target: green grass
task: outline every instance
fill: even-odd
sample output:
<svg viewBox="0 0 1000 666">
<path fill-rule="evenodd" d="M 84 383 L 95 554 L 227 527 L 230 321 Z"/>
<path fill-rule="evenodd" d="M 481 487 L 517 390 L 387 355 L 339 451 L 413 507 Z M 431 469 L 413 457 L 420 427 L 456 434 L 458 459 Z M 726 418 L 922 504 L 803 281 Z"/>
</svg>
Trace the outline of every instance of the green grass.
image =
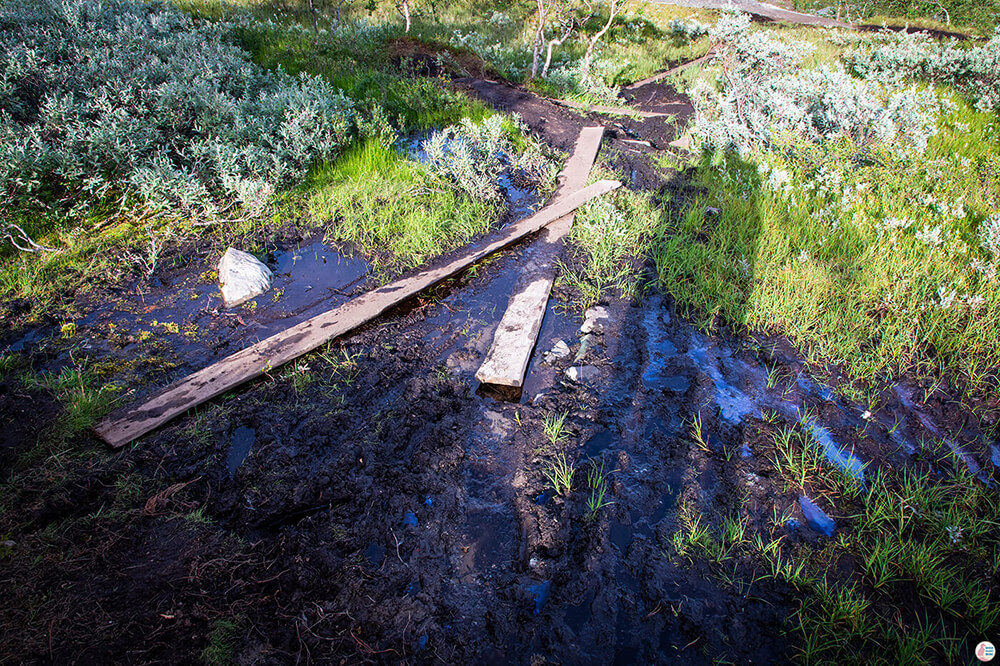
<svg viewBox="0 0 1000 666">
<path fill-rule="evenodd" d="M 488 230 L 497 217 L 497 211 L 489 205 L 460 196 L 452 188 L 433 182 L 425 167 L 374 141 L 369 141 L 351 148 L 335 163 L 320 166 L 313 172 L 303 189 L 308 195 L 308 209 L 311 216 L 325 227 L 328 240 L 352 242 L 376 262 L 376 267 L 388 272 L 419 266 L 429 258 L 466 243 L 475 236 Z"/>
<path fill-rule="evenodd" d="M 594 520 L 601 509 L 612 504 L 607 496 L 609 491 L 608 482 L 610 473 L 606 470 L 604 456 L 590 461 L 587 474 L 587 485 L 589 492 L 587 503 L 587 517 Z"/>
<path fill-rule="evenodd" d="M 235 652 L 237 647 L 237 641 L 243 629 L 239 618 L 220 618 L 215 621 L 211 632 L 208 637 L 208 643 L 201 654 L 201 662 L 207 666 L 228 666 L 234 663 Z"/>
<path fill-rule="evenodd" d="M 839 498 L 838 537 L 812 545 L 790 546 L 783 535 L 788 516 L 777 517 L 771 526 L 758 525 L 738 513 L 715 518 L 683 501 L 678 512 L 678 527 L 668 542 L 674 554 L 689 561 L 707 560 L 720 583 L 745 591 L 763 576 L 788 585 L 796 606 L 789 621 L 798 663 L 959 663 L 978 641 L 1000 630 L 1000 604 L 994 583 L 1000 564 L 997 554 L 1000 507 L 994 493 L 970 475 L 957 459 L 945 475 L 927 470 L 883 471 L 870 475 L 865 492 L 849 500 L 850 490 L 832 469 L 821 470 L 813 480 L 815 487 Z"/>
<path fill-rule="evenodd" d="M 884 22 L 890 25 L 906 24 L 952 31 L 970 28 L 984 36 L 989 36 L 1000 20 L 1000 3 L 995 0 L 944 0 L 940 2 L 923 0 L 833 0 L 794 0 L 796 9 L 809 11 L 829 7 L 841 10 L 841 18 L 846 19 L 849 9 L 852 20 L 880 25 Z M 949 16 L 952 23 L 944 23 Z"/>
<path fill-rule="evenodd" d="M 551 460 L 543 471 L 544 476 L 549 480 L 557 494 L 563 496 L 568 496 L 572 490 L 573 481 L 575 474 L 575 468 L 568 460 L 565 453 L 560 452 Z"/>
<path fill-rule="evenodd" d="M 565 424 L 565 420 L 569 412 L 564 412 L 560 414 L 551 413 L 547 414 L 543 417 L 543 432 L 549 443 L 554 445 L 565 439 L 569 436 L 569 431 Z"/>
<path fill-rule="evenodd" d="M 648 194 L 619 187 L 615 192 L 588 203 L 579 209 L 569 236 L 571 258 L 565 262 L 560 262 L 558 284 L 574 290 L 577 294 L 576 302 L 582 309 L 598 303 L 606 292 L 612 291 L 625 298 L 635 297 L 641 290 L 641 266 L 635 259 L 648 253 L 653 237 L 653 232 L 663 216 L 662 210 L 657 210 Z M 594 178 L 615 177 L 605 168 L 599 168 Z"/>
<path fill-rule="evenodd" d="M 65 368 L 58 374 L 27 374 L 24 378 L 25 385 L 37 389 L 45 389 L 51 391 L 64 407 L 50 427 L 49 437 L 57 443 L 62 443 L 92 427 L 99 419 L 110 411 L 121 388 L 114 384 L 96 385 L 96 376 L 85 368 Z"/>
<path fill-rule="evenodd" d="M 974 387 L 987 386 L 1000 359 L 1000 287 L 970 268 L 972 260 L 993 261 L 977 240 L 978 226 L 996 208 L 1000 184 L 994 164 L 1000 149 L 1000 123 L 995 115 L 976 112 L 959 100 L 958 109 L 943 117 L 925 155 L 911 158 L 876 149 L 860 149 L 847 143 L 818 147 L 788 145 L 747 162 L 730 155 L 719 161 L 702 163 L 695 176 L 707 193 L 693 200 L 680 217 L 661 227 L 654 251 L 661 288 L 676 298 L 680 309 L 709 327 L 719 319 L 743 329 L 782 332 L 815 356 L 841 364 L 856 377 L 869 380 L 910 371 L 932 376 L 951 369 Z M 770 190 L 755 161 L 789 173 L 793 184 L 787 191 Z M 924 200 L 962 206 L 963 217 L 944 216 Z M 942 226 L 942 243 L 936 246 L 920 240 L 916 233 Z M 883 219 L 911 219 L 911 227 L 904 231 L 887 231 Z M 844 188 L 822 186 L 829 171 L 839 172 Z M 721 210 L 719 217 L 705 216 L 706 206 Z M 976 306 L 965 305 L 969 298 L 983 298 Z"/>
</svg>

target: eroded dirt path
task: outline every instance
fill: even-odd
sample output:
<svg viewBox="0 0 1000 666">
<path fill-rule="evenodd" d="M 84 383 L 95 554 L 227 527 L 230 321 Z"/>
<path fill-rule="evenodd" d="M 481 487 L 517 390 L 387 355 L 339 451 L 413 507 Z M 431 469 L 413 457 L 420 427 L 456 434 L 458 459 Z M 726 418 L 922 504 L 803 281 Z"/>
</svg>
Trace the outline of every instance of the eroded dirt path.
<svg viewBox="0 0 1000 666">
<path fill-rule="evenodd" d="M 772 20 L 779 20 L 802 25 L 808 25 L 825 27 L 850 28 L 851 24 L 826 17 L 797 12 L 792 10 L 756 0 L 649 0 L 661 4 L 670 4 L 687 7 L 708 9 L 741 11 L 752 15 Z"/>
</svg>

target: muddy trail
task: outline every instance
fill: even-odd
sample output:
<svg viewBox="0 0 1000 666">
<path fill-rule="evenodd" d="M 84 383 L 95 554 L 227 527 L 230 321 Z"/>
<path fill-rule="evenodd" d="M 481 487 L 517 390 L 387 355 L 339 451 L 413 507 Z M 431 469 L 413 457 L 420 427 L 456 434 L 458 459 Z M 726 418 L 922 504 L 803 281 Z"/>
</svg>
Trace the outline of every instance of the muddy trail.
<svg viewBox="0 0 1000 666">
<path fill-rule="evenodd" d="M 669 298 L 654 294 L 632 301 L 611 296 L 585 313 L 573 308 L 571 292 L 551 298 L 523 393 L 499 396 L 473 379 L 515 284 L 523 243 L 322 350 L 201 407 L 115 454 L 80 435 L 81 456 L 42 461 L 11 484 L 0 525 L 7 601 L 0 636 L 3 663 L 187 663 L 226 650 L 235 663 L 646 663 L 785 663 L 793 653 L 786 623 L 796 607 L 793 586 L 766 576 L 749 557 L 728 562 L 725 569 L 679 554 L 673 539 L 692 510 L 745 516 L 749 530 L 782 535 L 786 552 L 822 542 L 852 523 L 848 508 L 786 488 L 775 469 L 773 434 L 782 423 L 803 423 L 823 445 L 827 460 L 852 475 L 948 454 L 924 444 L 942 432 L 986 481 L 1000 463 L 1000 449 L 984 445 L 978 422 L 934 387 L 902 384 L 889 391 L 877 416 L 835 394 L 837 374 L 817 374 L 784 339 L 706 335 L 678 316 Z M 152 285 L 123 291 L 114 303 L 85 307 L 73 338 L 54 327 L 11 333 L 2 346 L 28 358 L 35 369 L 55 371 L 85 353 L 110 377 L 127 369 L 142 385 L 125 402 L 371 286 L 364 261 L 317 239 L 291 236 L 275 240 L 276 293 L 260 296 L 254 309 L 222 311 L 208 272 L 208 248 L 179 248 Z M 676 137 L 672 123 L 577 113 L 503 83 L 468 78 L 458 82 L 498 109 L 519 113 L 532 131 L 558 149 L 569 150 L 582 126 L 597 121 L 609 129 L 601 152 L 629 186 L 669 200 L 691 188 L 683 173 L 657 165 L 656 155 Z M 46 391 L 6 383 L 1 390 L 4 463 L 27 451 L 59 409 Z M 680 108 L 687 100 L 658 82 L 629 93 L 641 108 Z M 545 472 L 560 455 L 578 466 L 572 492 L 557 494 Z M 604 485 L 608 493 L 595 507 L 589 487 Z M 696 416 L 701 442 L 691 437 Z"/>
</svg>

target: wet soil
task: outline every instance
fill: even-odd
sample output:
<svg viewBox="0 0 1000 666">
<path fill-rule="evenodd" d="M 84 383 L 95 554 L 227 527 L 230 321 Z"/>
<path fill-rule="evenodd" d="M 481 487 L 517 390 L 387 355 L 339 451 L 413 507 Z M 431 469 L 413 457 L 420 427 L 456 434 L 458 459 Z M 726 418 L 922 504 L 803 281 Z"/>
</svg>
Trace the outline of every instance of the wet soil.
<svg viewBox="0 0 1000 666">
<path fill-rule="evenodd" d="M 773 433 L 781 424 L 805 421 L 829 460 L 850 472 L 945 456 L 927 443 L 936 430 L 948 433 L 989 483 L 1000 457 L 984 430 L 997 423 L 997 405 L 983 404 L 974 418 L 933 387 L 902 384 L 886 391 L 875 415 L 839 396 L 837 371 L 810 366 L 783 338 L 706 335 L 677 315 L 669 298 L 604 299 L 605 318 L 587 335 L 567 293 L 551 300 L 522 394 L 501 396 L 477 385 L 474 375 L 506 306 L 527 243 L 501 254 L 338 342 L 179 418 L 120 452 L 111 453 L 84 434 L 6 482 L 0 535 L 6 608 L 0 634 L 0 661 L 29 663 L 188 663 L 222 653 L 235 663 L 714 663 L 784 663 L 793 655 L 786 622 L 796 607 L 794 588 L 766 576 L 749 558 L 732 562 L 726 571 L 679 553 L 672 541 L 686 510 L 745 515 L 751 531 L 783 535 L 785 553 L 829 538 L 853 520 L 845 506 L 785 489 L 774 466 Z M 367 287 L 364 263 L 316 238 L 283 239 L 268 259 L 278 275 L 276 289 L 235 312 L 221 309 L 207 248 L 166 261 L 156 284 L 135 284 L 111 303 L 84 305 L 76 336 L 61 339 L 55 326 L 7 333 L 2 344 L 37 371 L 53 372 L 86 354 L 106 379 L 130 377 L 129 392 L 165 383 L 347 298 Z M 502 83 L 466 79 L 463 84 L 500 109 L 519 112 L 535 134 L 567 151 L 584 123 L 607 125 L 606 159 L 636 187 L 661 195 L 685 191 L 682 174 L 656 166 L 655 151 L 675 137 L 664 119 L 634 120 L 575 113 Z M 56 401 L 8 381 L 0 386 L 5 444 L 11 456 L 32 454 L 58 409 Z M 580 466 L 572 494 L 558 496 L 543 472 L 559 452 Z M 587 472 L 604 466 L 610 503 L 594 512 L 588 509 Z M 658 83 L 634 92 L 637 103 L 684 99 Z M 544 420 L 565 413 L 565 437 L 550 440 Z M 701 415 L 706 445 L 694 446 L 689 423 Z M 589 368 L 582 381 L 570 380 L 570 368 Z M 775 513 L 795 519 L 774 526 Z"/>
</svg>

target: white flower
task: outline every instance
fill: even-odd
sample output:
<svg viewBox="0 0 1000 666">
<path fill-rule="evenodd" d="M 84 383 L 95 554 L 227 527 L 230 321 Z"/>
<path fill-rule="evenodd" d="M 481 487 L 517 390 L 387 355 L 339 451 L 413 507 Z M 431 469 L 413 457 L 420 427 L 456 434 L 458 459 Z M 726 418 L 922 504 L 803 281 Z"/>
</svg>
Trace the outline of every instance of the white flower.
<svg viewBox="0 0 1000 666">
<path fill-rule="evenodd" d="M 950 309 L 956 300 L 957 290 L 952 289 L 949 293 L 946 287 L 942 286 L 938 289 L 939 304 L 937 305 L 942 309 Z"/>
<path fill-rule="evenodd" d="M 940 246 L 943 242 L 942 234 L 943 228 L 941 225 L 931 228 L 925 225 L 922 230 L 918 231 L 915 235 L 918 240 L 930 246 Z"/>
</svg>

